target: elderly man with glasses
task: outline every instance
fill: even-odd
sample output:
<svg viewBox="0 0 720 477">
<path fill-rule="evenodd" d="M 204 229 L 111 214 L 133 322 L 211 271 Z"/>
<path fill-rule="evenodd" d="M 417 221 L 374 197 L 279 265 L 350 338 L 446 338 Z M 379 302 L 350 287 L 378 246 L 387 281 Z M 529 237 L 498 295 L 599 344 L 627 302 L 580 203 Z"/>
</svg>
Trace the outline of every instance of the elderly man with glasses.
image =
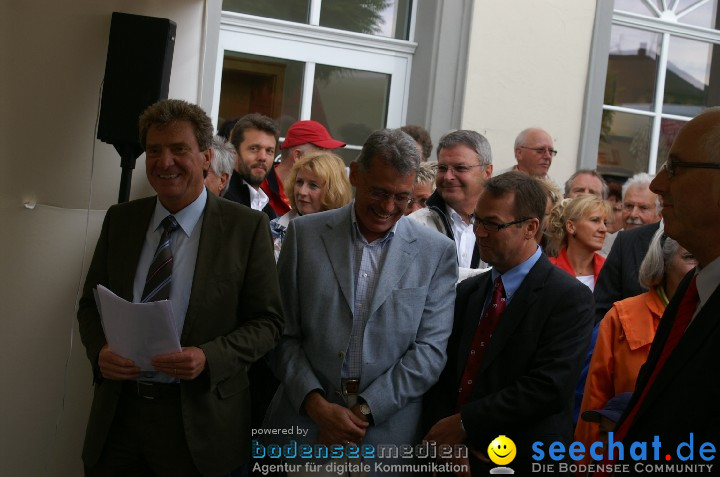
<svg viewBox="0 0 720 477">
<path fill-rule="evenodd" d="M 481 259 L 472 229 L 472 220 L 474 208 L 486 182 L 492 174 L 493 169 L 491 147 L 486 138 L 477 132 L 469 130 L 459 130 L 448 133 L 441 138 L 437 150 L 438 162 L 436 183 L 437 187 L 427 202 L 427 207 L 412 213 L 409 217 L 444 234 L 455 241 L 460 281 L 488 267 Z"/>
<path fill-rule="evenodd" d="M 538 178 L 546 178 L 553 159 L 557 154 L 558 151 L 554 149 L 553 140 L 549 133 L 539 128 L 529 128 L 520 132 L 516 138 L 514 145 L 514 152 L 517 164 L 513 169 Z"/>
</svg>

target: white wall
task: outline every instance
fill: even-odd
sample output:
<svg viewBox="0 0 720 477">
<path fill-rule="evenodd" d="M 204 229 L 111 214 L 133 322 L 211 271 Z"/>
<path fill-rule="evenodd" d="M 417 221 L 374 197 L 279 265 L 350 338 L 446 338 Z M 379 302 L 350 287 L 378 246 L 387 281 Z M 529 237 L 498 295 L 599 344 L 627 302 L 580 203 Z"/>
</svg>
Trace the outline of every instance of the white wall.
<svg viewBox="0 0 720 477">
<path fill-rule="evenodd" d="M 511 1 L 475 0 L 474 5 L 462 127 L 476 130 L 487 136 L 492 147 L 496 173 L 514 165 L 513 145 L 516 135 L 526 127 L 542 127 L 552 135 L 559 153 L 553 162 L 549 174 L 560 185 L 576 170 L 585 88 L 596 4 L 596 0 L 515 0 Z"/>
<path fill-rule="evenodd" d="M 77 295 L 95 245 L 105 210 L 116 201 L 120 176 L 119 158 L 112 147 L 94 139 L 100 85 L 103 77 L 112 11 L 169 18 L 178 24 L 169 96 L 199 102 L 205 4 L 202 0 L 3 0 L 0 4 L 0 234 L 0 335 L 2 342 L 0 349 L 0 468 L 3 475 L 40 476 L 76 476 L 82 474 L 80 454 L 92 391 L 90 369 L 78 336 L 75 314 Z M 141 158 L 134 173 L 131 198 L 150 195 Z"/>
</svg>

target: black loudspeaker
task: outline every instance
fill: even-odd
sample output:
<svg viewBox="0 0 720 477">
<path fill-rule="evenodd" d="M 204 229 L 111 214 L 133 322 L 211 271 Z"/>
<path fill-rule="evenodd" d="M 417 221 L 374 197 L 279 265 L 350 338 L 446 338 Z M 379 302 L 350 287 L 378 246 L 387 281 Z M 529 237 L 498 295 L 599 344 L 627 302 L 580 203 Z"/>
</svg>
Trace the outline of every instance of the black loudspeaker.
<svg viewBox="0 0 720 477">
<path fill-rule="evenodd" d="M 121 182 L 120 199 L 122 203 L 129 195 L 129 179 L 136 160 L 143 150 L 139 140 L 138 125 L 138 117 L 147 107 L 161 99 L 166 99 L 168 95 L 177 24 L 167 19 L 113 12 L 112 16 L 97 138 L 106 143 L 113 144 L 120 155 L 123 169 L 123 178 Z"/>
</svg>

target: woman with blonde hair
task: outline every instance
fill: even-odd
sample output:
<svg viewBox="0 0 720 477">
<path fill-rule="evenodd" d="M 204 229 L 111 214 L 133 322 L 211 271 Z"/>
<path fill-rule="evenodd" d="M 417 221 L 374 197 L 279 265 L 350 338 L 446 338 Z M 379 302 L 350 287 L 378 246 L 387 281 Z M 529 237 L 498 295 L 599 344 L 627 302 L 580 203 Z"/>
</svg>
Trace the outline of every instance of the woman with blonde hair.
<svg viewBox="0 0 720 477">
<path fill-rule="evenodd" d="M 283 184 L 292 209 L 284 215 L 271 221 L 270 226 L 274 244 L 275 258 L 277 262 L 286 232 L 290 221 L 299 216 L 339 208 L 350 202 L 351 198 L 351 187 L 343 161 L 336 155 L 328 151 L 317 151 L 304 154 L 293 166 Z"/>
<path fill-rule="evenodd" d="M 602 249 L 607 231 L 606 222 L 613 212 L 609 203 L 593 195 L 581 195 L 571 199 L 564 199 L 554 207 L 550 217 L 548 231 L 555 240 L 548 246 L 550 254 L 555 250 L 559 249 L 556 257 L 550 257 L 550 261 L 558 267 L 566 271 L 593 290 L 600 271 L 605 261 L 604 257 L 595 252 Z"/>
</svg>

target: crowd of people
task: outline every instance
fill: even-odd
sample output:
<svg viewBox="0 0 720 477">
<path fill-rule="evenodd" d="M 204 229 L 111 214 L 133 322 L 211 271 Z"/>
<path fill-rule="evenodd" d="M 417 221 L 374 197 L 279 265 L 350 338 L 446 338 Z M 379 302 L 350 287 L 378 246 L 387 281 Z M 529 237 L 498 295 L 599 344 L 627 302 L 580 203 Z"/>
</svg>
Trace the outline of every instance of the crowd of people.
<svg viewBox="0 0 720 477">
<path fill-rule="evenodd" d="M 515 167 L 495 172 L 490 142 L 475 130 L 455 130 L 441 137 L 434 154 L 429 133 L 417 125 L 372 132 L 349 168 L 332 150 L 346 146 L 315 120 L 292 123 L 277 150 L 280 131 L 274 119 L 255 113 L 224 123 L 214 135 L 211 121 L 201 107 L 179 100 L 163 100 L 148 108 L 140 118 L 140 138 L 146 153 L 146 174 L 157 195 L 109 208 L 88 274 L 78 312 L 81 336 L 93 369 L 95 392 L 83 452 L 86 475 L 258 475 L 250 457 L 251 445 L 366 446 L 434 444 L 470 450 L 443 457 L 457 475 L 485 475 L 497 464 L 487 445 L 499 436 L 511 436 L 518 453 L 508 465 L 523 474 L 532 468 L 532 448 L 579 441 L 588 449 L 614 429 L 616 442 L 652 441 L 653 434 L 674 445 L 693 433 L 696 442 L 720 443 L 715 406 L 720 393 L 711 376 L 717 367 L 720 249 L 712 239 L 720 224 L 720 110 L 710 109 L 684 125 L 656 177 L 640 172 L 621 186 L 586 168 L 574 173 L 560 190 L 548 176 L 556 151 L 551 134 L 537 127 L 520 131 L 514 145 Z M 153 356 L 148 370 L 109 348 L 93 292 L 101 284 L 132 303 L 170 300 L 182 350 Z M 589 464 L 584 473 L 606 475 L 615 461 L 586 455 L 578 463 Z M 379 459 L 392 466 L 382 475 L 409 475 L 408 462 L 395 455 Z M 338 475 L 337 470 L 304 467 L 287 470 L 288 475 Z M 377 475 L 373 468 L 347 469 L 345 475 Z M 342 455 L 333 459 L 340 464 L 353 460 Z"/>
</svg>

